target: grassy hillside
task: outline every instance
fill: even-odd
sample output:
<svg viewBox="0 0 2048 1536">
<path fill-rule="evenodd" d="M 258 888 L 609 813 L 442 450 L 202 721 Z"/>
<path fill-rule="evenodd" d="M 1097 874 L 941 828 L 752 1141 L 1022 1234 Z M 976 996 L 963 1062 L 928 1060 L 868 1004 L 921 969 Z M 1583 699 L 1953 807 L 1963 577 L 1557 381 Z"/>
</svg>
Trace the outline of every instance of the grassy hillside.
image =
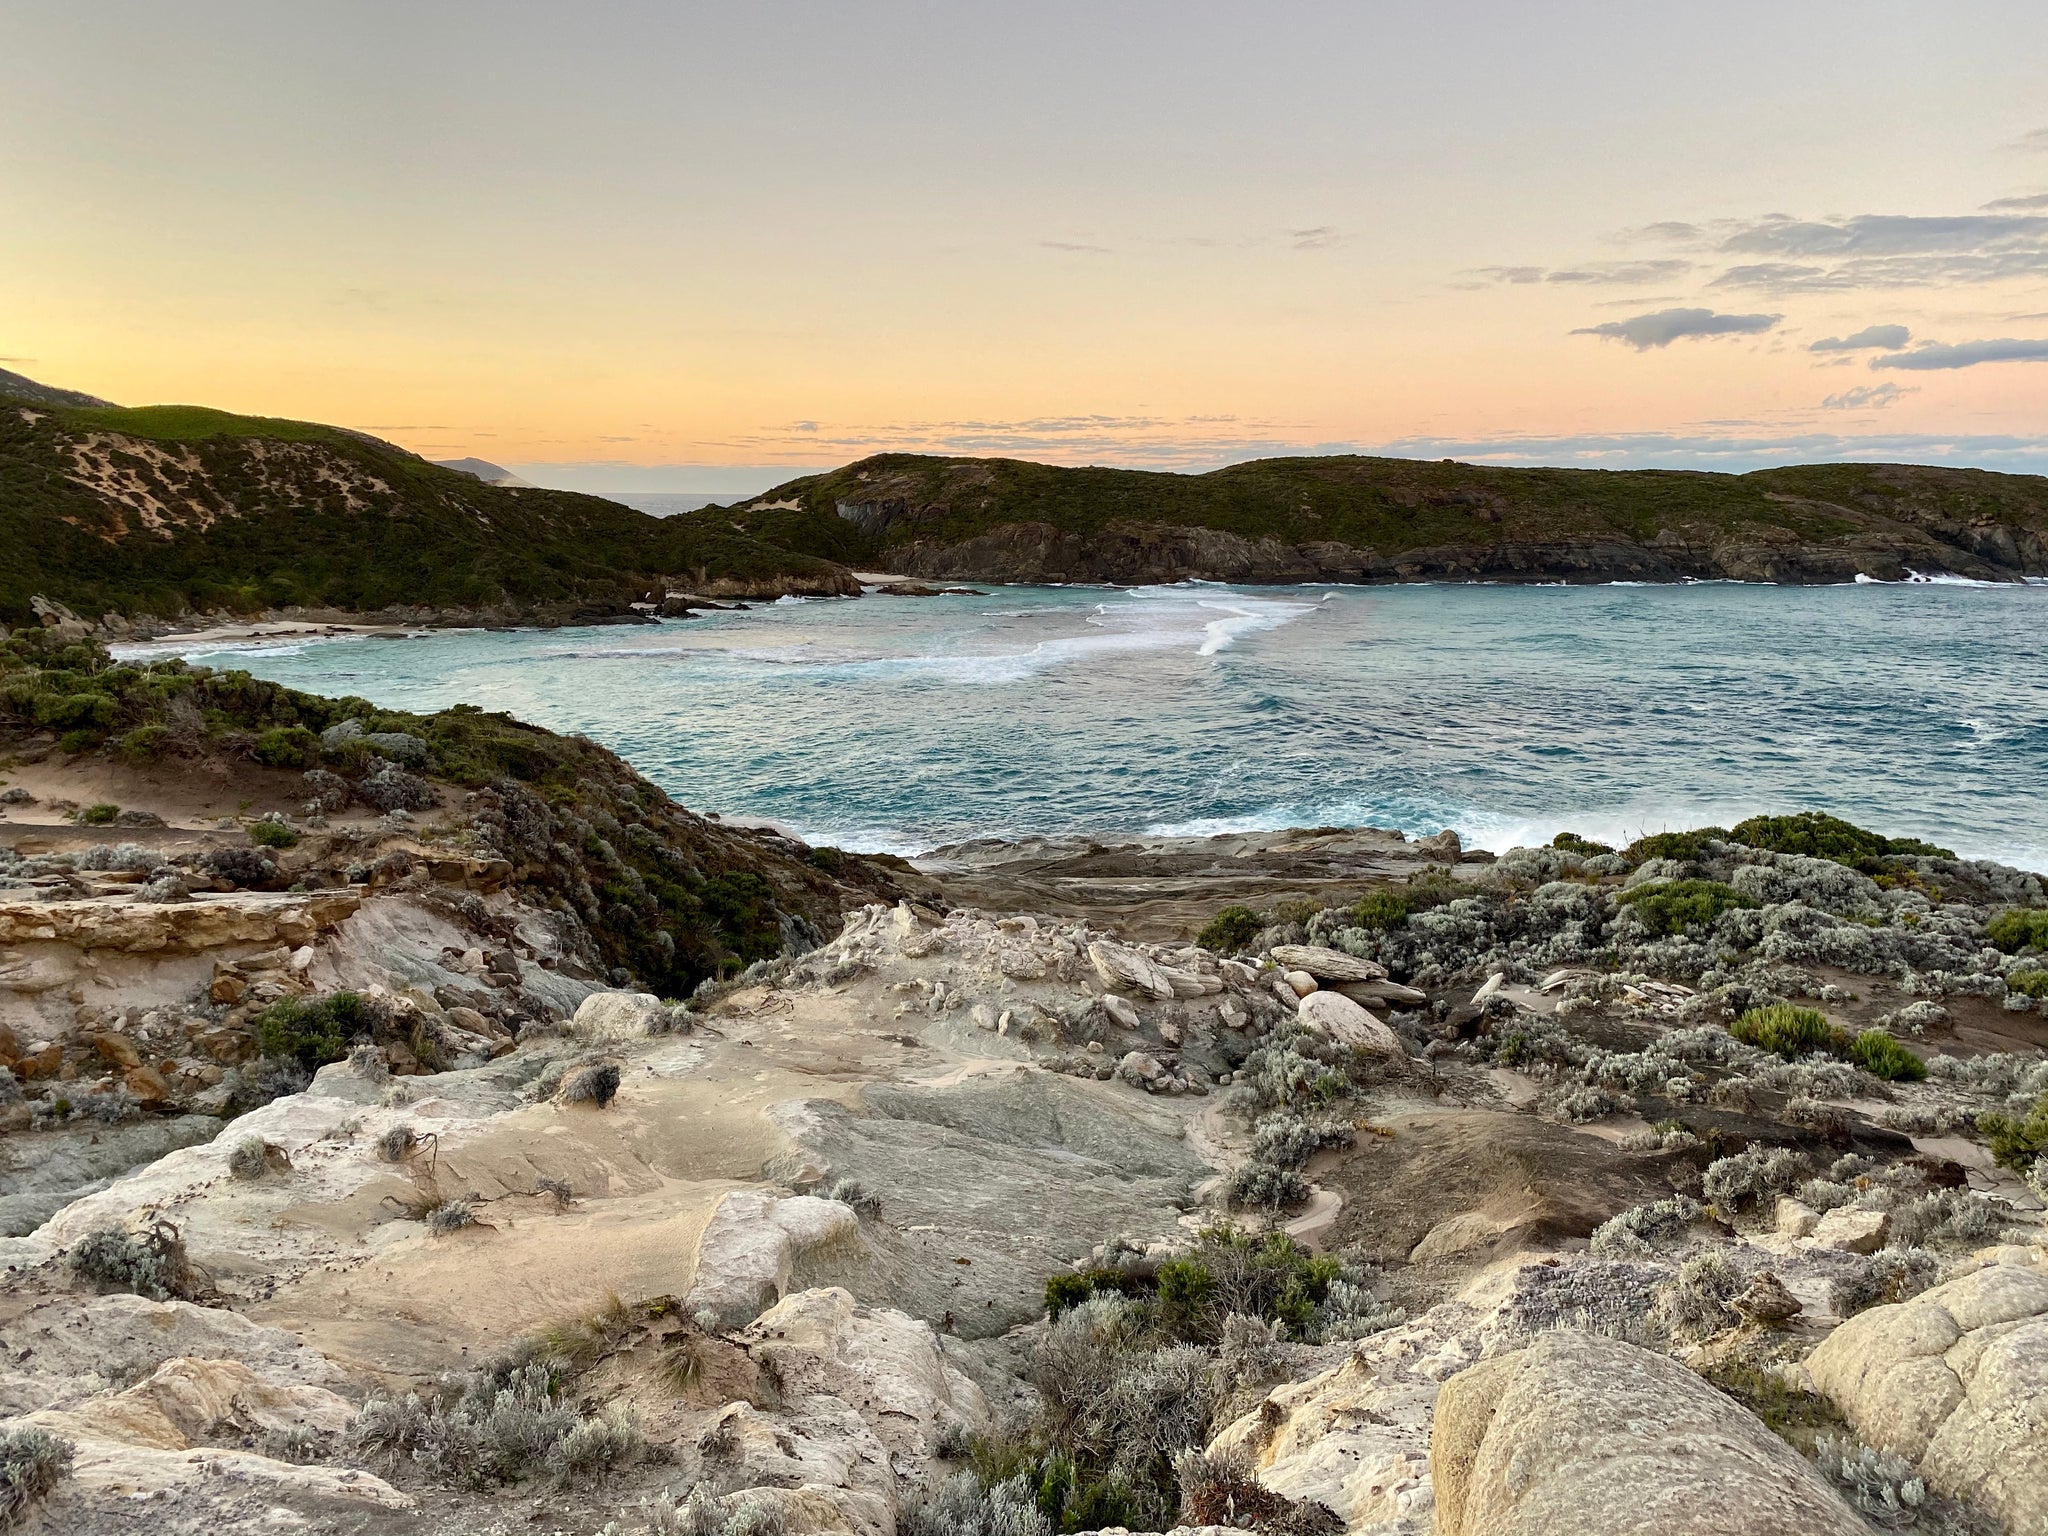
<svg viewBox="0 0 2048 1536">
<path fill-rule="evenodd" d="M 322 425 L 178 406 L 131 408 L 8 401 L 0 379 L 0 622 L 23 622 L 33 596 L 44 595 L 94 619 L 107 612 L 171 616 L 187 610 L 248 612 L 290 605 L 373 611 L 391 606 L 520 609 L 618 605 L 673 584 L 730 588 L 843 590 L 844 574 L 808 555 L 758 542 L 717 521 L 657 519 L 600 498 L 564 492 L 494 487 L 368 436 Z"/>
<path fill-rule="evenodd" d="M 1206 529 L 1293 545 L 1325 541 L 1385 555 L 1448 545 L 1487 546 L 1573 539 L 1616 539 L 1647 546 L 1669 531 L 1703 544 L 1734 537 L 1813 546 L 1903 527 L 1951 539 L 1973 559 L 2027 558 L 2019 546 L 2048 534 L 2048 479 L 1977 471 L 1879 465 L 1815 465 L 1736 475 L 1688 472 L 1513 468 L 1356 456 L 1260 460 L 1198 475 L 895 454 L 787 482 L 738 510 L 735 517 L 749 533 L 783 547 L 846 562 L 879 561 L 914 545 L 952 546 L 1014 524 L 1039 524 L 1084 537 L 1127 523 Z"/>
</svg>

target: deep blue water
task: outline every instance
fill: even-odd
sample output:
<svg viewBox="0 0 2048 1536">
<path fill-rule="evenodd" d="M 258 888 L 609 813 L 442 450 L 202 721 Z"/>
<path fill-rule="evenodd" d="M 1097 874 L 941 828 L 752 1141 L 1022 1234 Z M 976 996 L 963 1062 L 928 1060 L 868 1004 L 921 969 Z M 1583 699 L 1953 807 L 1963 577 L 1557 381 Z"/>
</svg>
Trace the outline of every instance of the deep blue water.
<svg viewBox="0 0 2048 1536">
<path fill-rule="evenodd" d="M 1373 823 L 1425 834 L 1447 826 L 1496 849 L 1572 829 L 1609 839 L 1776 810 L 1820 808 L 1889 832 L 1931 837 L 1965 853 L 2048 868 L 2048 588 L 1927 584 L 1796 589 L 1739 585 L 1552 587 L 1232 588 L 1194 584 L 1137 590 L 995 588 L 980 597 L 793 602 L 649 627 L 348 640 L 187 655 L 308 688 L 422 710 L 468 701 L 603 741 L 694 809 L 772 818 L 815 840 L 861 849 L 917 850 L 970 836 L 1055 831 L 1107 833 Z"/>
</svg>

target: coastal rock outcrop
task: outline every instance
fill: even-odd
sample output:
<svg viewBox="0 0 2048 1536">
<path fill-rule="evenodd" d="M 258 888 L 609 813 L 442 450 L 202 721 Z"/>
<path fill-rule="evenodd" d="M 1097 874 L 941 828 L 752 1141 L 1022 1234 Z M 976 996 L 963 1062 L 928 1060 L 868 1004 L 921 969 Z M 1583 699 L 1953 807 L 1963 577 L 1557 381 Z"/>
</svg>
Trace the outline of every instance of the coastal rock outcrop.
<svg viewBox="0 0 2048 1536">
<path fill-rule="evenodd" d="M 1969 1271 L 1902 1303 L 1874 1307 L 1844 1322 L 1813 1353 L 1806 1366 L 1817 1388 L 1835 1402 L 1862 1440 L 1913 1462 L 1930 1487 L 1949 1496 L 1979 1502 L 2015 1532 L 2048 1529 L 2048 1315 L 2048 1255 L 2041 1250 L 1998 1249 Z"/>
<path fill-rule="evenodd" d="M 1659 1354 L 1595 1334 L 1566 1331 L 1549 1335 L 1515 1353 L 1483 1362 L 1447 1381 L 1436 1405 L 1430 1452 L 1440 1536 L 1664 1536 L 1679 1529 L 1698 1536 L 1867 1536 L 1868 1526 L 1804 1459 L 1751 1415 L 1682 1366 Z"/>
</svg>

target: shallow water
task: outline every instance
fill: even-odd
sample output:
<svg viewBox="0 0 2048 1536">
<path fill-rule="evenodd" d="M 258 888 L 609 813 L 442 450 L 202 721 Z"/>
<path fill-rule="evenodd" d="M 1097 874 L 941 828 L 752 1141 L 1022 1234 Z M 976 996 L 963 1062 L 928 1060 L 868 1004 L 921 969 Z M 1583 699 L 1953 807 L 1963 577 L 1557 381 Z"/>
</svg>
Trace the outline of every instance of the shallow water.
<svg viewBox="0 0 2048 1536">
<path fill-rule="evenodd" d="M 907 852 L 975 835 L 1185 832 L 1364 823 L 1426 834 L 1447 826 L 1495 849 L 1573 829 L 1610 840 L 1773 810 L 1823 809 L 1892 833 L 1927 836 L 1967 854 L 2048 868 L 2048 588 L 1950 585 L 1250 588 L 1187 584 L 1139 590 L 996 588 L 979 597 L 794 602 L 647 627 L 344 640 L 184 654 L 307 688 L 423 710 L 466 701 L 603 741 L 693 809 L 774 818 L 817 842 Z"/>
</svg>

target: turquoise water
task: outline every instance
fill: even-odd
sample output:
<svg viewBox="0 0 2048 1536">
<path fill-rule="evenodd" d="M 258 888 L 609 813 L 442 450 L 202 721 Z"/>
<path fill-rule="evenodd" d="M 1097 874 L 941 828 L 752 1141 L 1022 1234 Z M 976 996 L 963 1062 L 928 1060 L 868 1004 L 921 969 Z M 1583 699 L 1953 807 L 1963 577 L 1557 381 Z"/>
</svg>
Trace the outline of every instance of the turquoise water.
<svg viewBox="0 0 2048 1536">
<path fill-rule="evenodd" d="M 359 639 L 185 654 L 299 686 L 421 710 L 467 701 L 603 741 L 694 809 L 777 819 L 808 838 L 854 848 L 913 851 L 972 836 L 1061 831 L 1125 834 L 1366 823 L 1426 834 L 1447 826 L 1495 849 L 1569 828 L 1608 839 L 1786 809 L 1820 808 L 1887 831 L 1930 837 L 1968 854 L 2048 868 L 2048 588 L 1926 584 L 1795 589 L 1738 585 L 1550 587 L 1235 588 L 1190 584 L 1138 590 L 996 588 L 979 597 L 790 602 L 652 627 Z"/>
</svg>

